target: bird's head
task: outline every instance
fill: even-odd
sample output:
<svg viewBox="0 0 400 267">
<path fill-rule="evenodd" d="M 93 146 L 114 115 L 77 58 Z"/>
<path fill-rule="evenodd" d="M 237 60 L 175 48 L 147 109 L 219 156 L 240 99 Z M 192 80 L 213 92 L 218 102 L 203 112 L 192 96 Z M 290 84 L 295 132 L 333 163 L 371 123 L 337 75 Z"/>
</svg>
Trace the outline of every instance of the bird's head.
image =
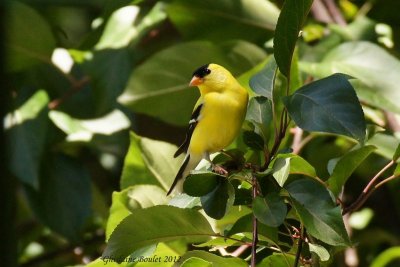
<svg viewBox="0 0 400 267">
<path fill-rule="evenodd" d="M 207 91 L 221 91 L 225 89 L 227 84 L 230 80 L 234 79 L 231 73 L 223 67 L 219 65 L 211 63 L 212 64 L 207 64 L 200 67 L 195 71 L 194 71 L 192 79 L 189 85 L 192 86 L 198 86 L 201 90 L 207 88 Z"/>
</svg>

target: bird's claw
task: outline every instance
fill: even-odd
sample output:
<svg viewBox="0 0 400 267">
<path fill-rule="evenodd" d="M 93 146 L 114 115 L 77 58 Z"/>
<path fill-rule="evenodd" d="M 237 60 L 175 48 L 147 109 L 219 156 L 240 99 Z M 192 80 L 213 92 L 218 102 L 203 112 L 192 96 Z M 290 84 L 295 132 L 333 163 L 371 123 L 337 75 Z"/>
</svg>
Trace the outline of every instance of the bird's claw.
<svg viewBox="0 0 400 267">
<path fill-rule="evenodd" d="M 213 171 L 221 175 L 225 175 L 225 177 L 228 173 L 229 172 L 222 167 L 218 165 L 213 165 Z"/>
</svg>

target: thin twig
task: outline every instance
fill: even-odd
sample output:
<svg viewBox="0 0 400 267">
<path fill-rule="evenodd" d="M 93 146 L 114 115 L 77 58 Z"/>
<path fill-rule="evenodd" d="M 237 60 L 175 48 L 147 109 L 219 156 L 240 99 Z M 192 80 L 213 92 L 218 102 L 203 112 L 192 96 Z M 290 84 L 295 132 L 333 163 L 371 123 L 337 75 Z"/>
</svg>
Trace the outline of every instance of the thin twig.
<svg viewBox="0 0 400 267">
<path fill-rule="evenodd" d="M 230 256 L 234 257 L 238 257 L 246 251 L 250 246 L 248 245 L 241 245 L 241 246 L 236 249 L 236 250 L 231 253 L 230 252 Z"/>
<path fill-rule="evenodd" d="M 333 23 L 333 18 L 332 18 L 324 4 L 323 4 L 321 0 L 314 0 L 314 1 L 311 7 L 311 12 L 313 15 L 313 16 L 317 21 L 325 23 Z"/>
<path fill-rule="evenodd" d="M 57 108 L 63 103 L 76 93 L 83 89 L 86 84 L 90 81 L 90 79 L 87 75 L 80 80 L 73 82 L 71 88 L 66 92 L 59 98 L 52 100 L 48 105 L 49 109 L 55 109 Z"/>
<path fill-rule="evenodd" d="M 300 236 L 298 240 L 298 245 L 297 249 L 296 254 L 294 265 L 294 267 L 298 267 L 298 266 L 301 256 L 302 246 L 303 248 L 304 236 L 305 230 L 303 226 L 301 226 L 301 231 Z"/>
<path fill-rule="evenodd" d="M 334 21 L 334 22 L 338 24 L 338 25 L 345 26 L 347 25 L 347 23 L 342 14 L 336 5 L 335 1 L 333 0 L 323 0 L 326 6 Z"/>
<path fill-rule="evenodd" d="M 349 206 L 344 209 L 343 210 L 342 215 L 344 215 L 348 213 L 359 209 L 376 189 L 384 183 L 381 182 L 385 181 L 386 184 L 387 180 L 387 179 L 391 180 L 397 177 L 389 177 L 384 180 L 376 185 L 377 181 L 381 175 L 395 163 L 395 161 L 391 160 L 388 164 L 381 169 L 370 181 L 359 196 L 356 201 Z"/>
<path fill-rule="evenodd" d="M 253 213 L 253 233 L 251 251 L 251 267 L 255 267 L 256 265 L 256 257 L 258 238 L 258 224 L 257 219 Z M 252 196 L 253 200 L 257 197 L 258 193 L 258 183 L 257 179 L 253 174 L 252 177 L 252 185 L 253 183 L 252 190 Z"/>
</svg>

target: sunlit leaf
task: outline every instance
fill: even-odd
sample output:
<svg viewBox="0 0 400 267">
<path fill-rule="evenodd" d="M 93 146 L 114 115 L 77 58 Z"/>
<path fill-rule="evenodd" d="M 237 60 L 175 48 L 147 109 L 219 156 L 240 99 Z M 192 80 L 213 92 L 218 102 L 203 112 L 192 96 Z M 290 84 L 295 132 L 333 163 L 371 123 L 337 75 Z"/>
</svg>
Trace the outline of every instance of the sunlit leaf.
<svg viewBox="0 0 400 267">
<path fill-rule="evenodd" d="M 186 265 L 183 266 L 193 266 L 191 265 L 187 265 L 186 260 L 190 259 L 202 259 L 201 263 L 205 263 L 206 265 L 193 265 L 196 266 L 208 266 L 229 267 L 247 267 L 248 265 L 243 259 L 232 257 L 222 257 L 205 251 L 201 251 L 193 250 L 195 251 L 190 251 L 183 255 L 181 259 L 181 261 L 185 263 Z M 199 264 L 199 261 L 194 261 L 197 263 L 195 264 Z"/>
<path fill-rule="evenodd" d="M 294 255 L 286 254 L 281 254 L 276 253 L 274 254 L 269 256 L 265 258 L 258 264 L 257 263 L 257 267 L 288 267 L 293 266 L 293 265 L 295 261 L 295 257 Z"/>
<path fill-rule="evenodd" d="M 330 259 L 330 255 L 327 249 L 324 247 L 320 245 L 316 244 L 309 243 L 308 245 L 309 245 L 310 252 L 316 253 L 322 262 L 323 261 L 328 261 Z"/>
<path fill-rule="evenodd" d="M 150 208 L 133 210 L 135 211 L 123 220 L 117 227 L 112 234 L 102 257 L 112 257 L 116 259 L 120 262 L 136 250 L 156 243 L 175 240 L 183 238 L 192 243 L 205 241 L 211 236 L 215 235 L 208 222 L 199 212 L 189 209 L 182 209 L 170 206 L 155 206 Z"/>
<path fill-rule="evenodd" d="M 365 146 L 358 149 L 353 150 L 341 157 L 336 164 L 333 170 L 331 177 L 327 181 L 330 189 L 336 197 L 340 193 L 342 188 L 350 176 L 354 171 L 377 147 L 371 146 Z"/>
</svg>

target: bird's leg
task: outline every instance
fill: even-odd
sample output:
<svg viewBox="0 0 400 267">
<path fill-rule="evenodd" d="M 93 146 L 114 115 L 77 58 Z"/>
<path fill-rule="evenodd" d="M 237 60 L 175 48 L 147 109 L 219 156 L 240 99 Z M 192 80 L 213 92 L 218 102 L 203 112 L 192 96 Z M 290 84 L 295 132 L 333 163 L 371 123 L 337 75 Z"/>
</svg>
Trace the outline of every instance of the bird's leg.
<svg viewBox="0 0 400 267">
<path fill-rule="evenodd" d="M 228 171 L 226 170 L 221 166 L 213 163 L 210 158 L 210 155 L 207 151 L 205 154 L 205 159 L 211 164 L 212 168 L 213 171 L 221 175 L 227 175 L 228 173 Z"/>
</svg>

